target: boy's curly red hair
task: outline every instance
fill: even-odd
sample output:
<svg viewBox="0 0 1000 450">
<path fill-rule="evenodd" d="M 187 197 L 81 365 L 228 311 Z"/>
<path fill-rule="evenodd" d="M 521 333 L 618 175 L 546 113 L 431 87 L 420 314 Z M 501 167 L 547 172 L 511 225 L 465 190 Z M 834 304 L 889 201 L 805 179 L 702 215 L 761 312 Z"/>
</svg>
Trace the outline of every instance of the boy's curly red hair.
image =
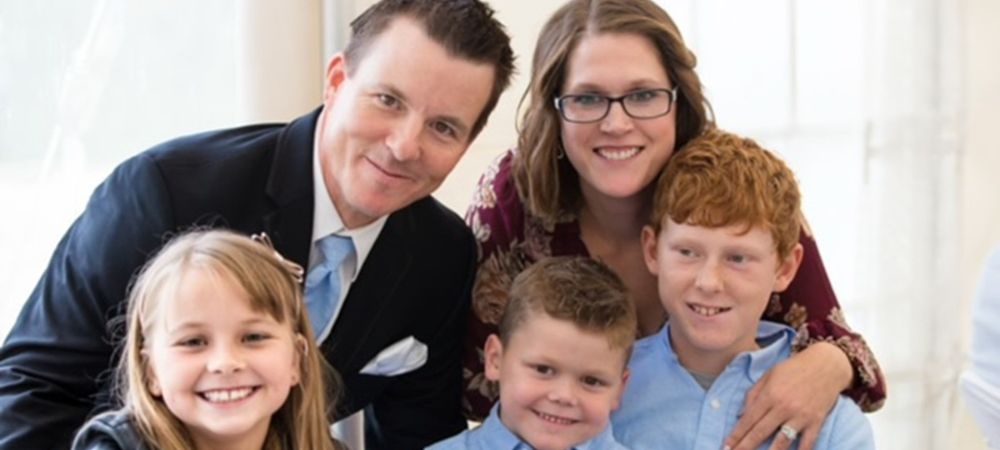
<svg viewBox="0 0 1000 450">
<path fill-rule="evenodd" d="M 673 156 L 658 180 L 654 197 L 651 219 L 652 225 L 658 234 L 666 216 L 675 222 L 714 228 L 733 225 L 744 225 L 748 231 L 751 227 L 760 226 L 769 231 L 773 237 L 779 257 L 783 259 L 789 255 L 798 241 L 801 228 L 800 193 L 793 173 L 784 162 L 752 140 L 718 129 L 710 129 L 692 140 Z"/>
</svg>

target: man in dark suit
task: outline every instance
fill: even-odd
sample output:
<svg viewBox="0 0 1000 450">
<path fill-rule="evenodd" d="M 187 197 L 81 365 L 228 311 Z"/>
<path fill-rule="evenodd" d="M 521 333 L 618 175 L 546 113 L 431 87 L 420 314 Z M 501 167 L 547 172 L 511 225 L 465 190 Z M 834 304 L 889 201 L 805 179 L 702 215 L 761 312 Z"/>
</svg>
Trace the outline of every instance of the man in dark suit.
<svg viewBox="0 0 1000 450">
<path fill-rule="evenodd" d="M 316 330 L 324 354 L 344 379 L 338 417 L 366 407 L 368 448 L 417 449 L 461 430 L 459 354 L 475 263 L 475 241 L 458 217 L 428 196 L 444 180 L 482 127 L 509 81 L 513 59 L 508 37 L 488 6 L 476 0 L 383 0 L 354 20 L 349 46 L 329 62 L 322 107 L 286 125 L 260 125 L 194 135 L 163 143 L 124 162 L 96 189 L 85 210 L 60 241 L 48 267 L 22 311 L 0 353 L 0 449 L 66 448 L 85 418 L 114 405 L 110 372 L 120 329 L 108 321 L 122 313 L 129 280 L 172 234 L 197 226 L 227 227 L 247 233 L 267 232 L 282 255 L 308 268 L 318 264 L 314 245 L 329 232 L 352 238 L 356 254 L 338 273 L 348 286 L 330 330 Z"/>
</svg>

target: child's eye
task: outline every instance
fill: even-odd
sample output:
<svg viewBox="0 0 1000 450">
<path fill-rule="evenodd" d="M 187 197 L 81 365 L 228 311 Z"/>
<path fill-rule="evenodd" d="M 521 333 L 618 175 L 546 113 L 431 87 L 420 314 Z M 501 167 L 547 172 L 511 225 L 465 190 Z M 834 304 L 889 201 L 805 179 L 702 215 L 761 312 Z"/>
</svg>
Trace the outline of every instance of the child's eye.
<svg viewBox="0 0 1000 450">
<path fill-rule="evenodd" d="M 553 368 L 549 366 L 545 365 L 536 365 L 533 367 L 536 372 L 541 375 L 551 375 L 555 372 Z"/>
<path fill-rule="evenodd" d="M 263 333 L 247 333 L 243 339 L 246 342 L 258 342 L 266 340 L 270 338 L 270 335 Z"/>
<path fill-rule="evenodd" d="M 603 380 L 593 376 L 584 376 L 581 380 L 583 384 L 589 387 L 599 387 L 607 385 Z"/>
<path fill-rule="evenodd" d="M 205 345 L 207 341 L 201 337 L 194 337 L 180 340 L 175 343 L 175 346 L 193 348 L 201 347 Z"/>
<path fill-rule="evenodd" d="M 736 264 L 741 264 L 747 262 L 748 258 L 746 255 L 738 254 L 733 254 L 728 257 L 729 261 Z"/>
<path fill-rule="evenodd" d="M 678 254 L 679 254 L 684 257 L 688 257 L 688 258 L 697 256 L 696 252 L 694 250 L 687 248 L 681 248 L 677 249 Z"/>
</svg>

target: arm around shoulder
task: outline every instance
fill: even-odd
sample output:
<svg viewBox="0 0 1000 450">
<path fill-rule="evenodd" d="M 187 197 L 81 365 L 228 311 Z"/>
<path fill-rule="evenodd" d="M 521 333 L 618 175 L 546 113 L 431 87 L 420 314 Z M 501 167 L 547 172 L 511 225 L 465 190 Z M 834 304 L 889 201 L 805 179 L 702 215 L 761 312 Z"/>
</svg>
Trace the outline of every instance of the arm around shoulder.
<svg viewBox="0 0 1000 450">
<path fill-rule="evenodd" d="M 764 318 L 787 324 L 799 332 L 797 350 L 817 342 L 828 342 L 839 348 L 846 356 L 852 368 L 852 383 L 844 393 L 853 399 L 866 412 L 877 411 L 886 399 L 886 387 L 884 375 L 873 353 L 861 335 L 853 331 L 847 323 L 828 277 L 815 240 L 804 226 L 800 239 L 804 250 L 802 262 L 796 275 L 786 291 L 779 294 L 780 302 L 771 303 Z"/>
</svg>

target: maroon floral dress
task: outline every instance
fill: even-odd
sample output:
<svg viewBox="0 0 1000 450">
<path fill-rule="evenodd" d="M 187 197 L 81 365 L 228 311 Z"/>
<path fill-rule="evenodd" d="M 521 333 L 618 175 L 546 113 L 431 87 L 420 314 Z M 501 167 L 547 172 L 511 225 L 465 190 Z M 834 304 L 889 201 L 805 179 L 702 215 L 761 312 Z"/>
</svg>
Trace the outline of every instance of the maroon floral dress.
<svg viewBox="0 0 1000 450">
<path fill-rule="evenodd" d="M 464 394 L 463 403 L 468 419 L 482 420 L 498 397 L 498 388 L 484 377 L 483 348 L 486 338 L 497 331 L 498 323 L 507 302 L 508 290 L 514 277 L 531 263 L 548 256 L 590 255 L 580 237 L 579 225 L 575 217 L 564 217 L 549 227 L 526 212 L 518 197 L 511 173 L 513 149 L 500 156 L 482 176 L 465 219 L 476 237 L 479 248 L 478 271 L 472 295 L 472 305 L 463 361 Z M 793 348 L 797 351 L 816 341 L 831 342 L 846 352 L 851 362 L 855 375 L 855 383 L 846 393 L 865 411 L 875 411 L 881 407 L 886 397 L 885 380 L 877 361 L 861 336 L 850 329 L 845 320 L 827 276 L 815 242 L 809 234 L 803 231 L 800 241 L 805 250 L 803 260 L 795 278 L 786 291 L 774 297 L 762 318 L 789 325 L 798 331 Z"/>
</svg>

